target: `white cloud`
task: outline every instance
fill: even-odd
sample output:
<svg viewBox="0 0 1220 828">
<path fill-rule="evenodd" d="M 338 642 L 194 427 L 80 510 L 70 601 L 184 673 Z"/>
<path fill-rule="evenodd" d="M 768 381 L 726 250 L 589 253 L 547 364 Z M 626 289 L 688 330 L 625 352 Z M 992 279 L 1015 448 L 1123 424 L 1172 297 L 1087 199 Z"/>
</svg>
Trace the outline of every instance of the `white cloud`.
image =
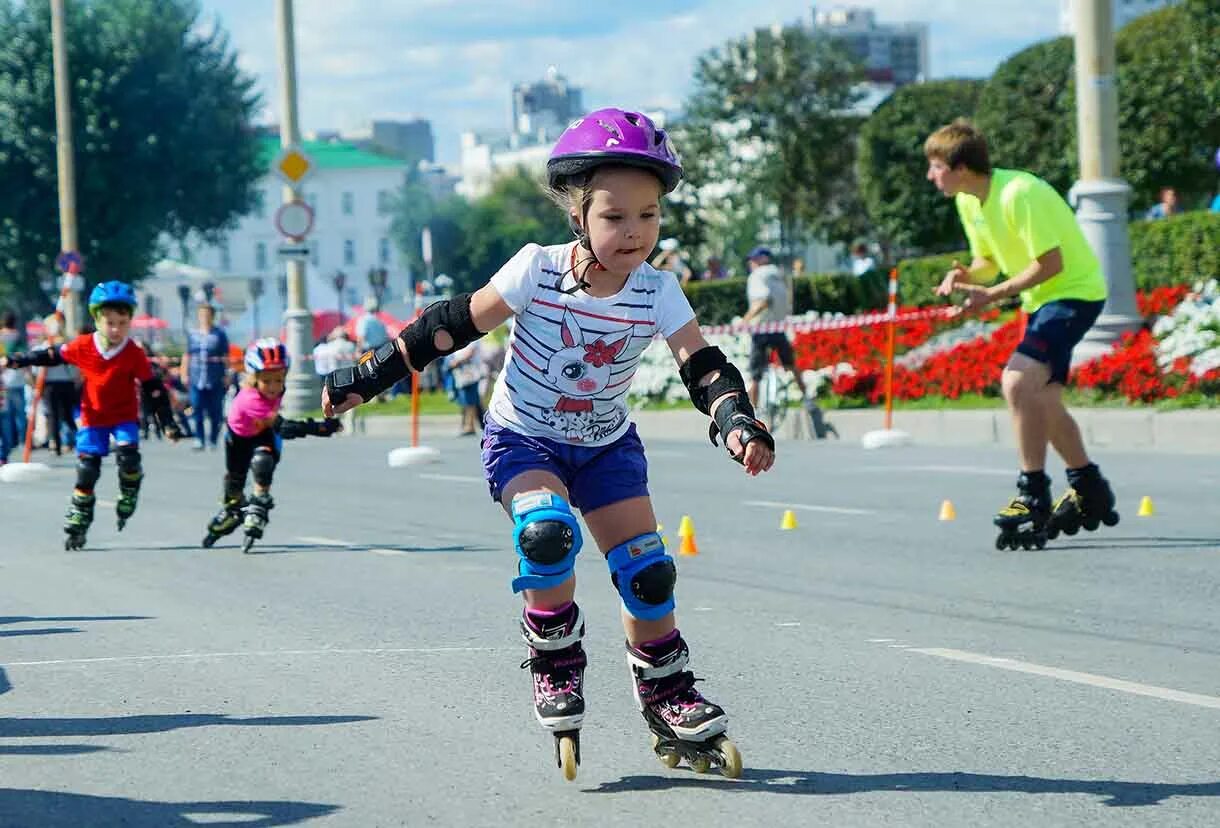
<svg viewBox="0 0 1220 828">
<path fill-rule="evenodd" d="M 573 3 L 565 0 L 414 0 L 408 4 L 375 0 L 297 0 L 295 7 L 300 108 L 303 129 L 346 128 L 392 113 L 412 112 L 432 120 L 441 161 L 456 161 L 459 131 L 508 125 L 512 83 L 540 78 L 551 64 L 584 90 L 585 106 L 621 105 L 678 108 L 689 91 L 696 55 L 752 28 L 810 19 L 810 0 L 617 0 L 613 5 Z M 1058 0 L 862 0 L 882 22 L 923 21 L 930 23 L 930 59 L 933 76 L 985 74 L 1014 50 L 1057 33 Z M 273 16 L 267 4 L 238 0 L 202 0 L 205 14 L 217 13 L 242 55 L 240 64 L 258 78 L 270 120 L 279 116 L 278 67 Z"/>
</svg>

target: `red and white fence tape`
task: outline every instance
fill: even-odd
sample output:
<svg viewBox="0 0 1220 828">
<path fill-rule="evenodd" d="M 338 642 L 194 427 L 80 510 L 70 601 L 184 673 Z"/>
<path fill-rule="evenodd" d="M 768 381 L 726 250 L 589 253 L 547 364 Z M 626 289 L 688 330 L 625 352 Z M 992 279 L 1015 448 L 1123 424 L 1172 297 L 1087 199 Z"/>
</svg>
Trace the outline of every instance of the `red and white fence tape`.
<svg viewBox="0 0 1220 828">
<path fill-rule="evenodd" d="M 899 313 L 879 312 L 831 318 L 818 318 L 790 317 L 783 320 L 750 324 L 736 323 L 730 324 L 701 326 L 700 330 L 705 335 L 749 333 L 805 332 L 824 330 L 835 330 L 869 326 L 893 322 L 897 324 L 922 320 L 951 317 L 959 311 L 956 307 L 947 306 L 921 309 Z"/>
</svg>

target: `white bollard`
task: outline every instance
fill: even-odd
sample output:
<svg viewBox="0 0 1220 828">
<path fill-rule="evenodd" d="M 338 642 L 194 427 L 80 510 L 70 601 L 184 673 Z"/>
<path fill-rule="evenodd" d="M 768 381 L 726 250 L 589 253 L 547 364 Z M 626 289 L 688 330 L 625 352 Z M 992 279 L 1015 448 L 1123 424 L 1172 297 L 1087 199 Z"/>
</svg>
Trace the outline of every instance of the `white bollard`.
<svg viewBox="0 0 1220 828">
<path fill-rule="evenodd" d="M 417 447 L 403 447 L 392 449 L 387 456 L 388 466 L 395 468 L 439 462 L 440 457 L 439 451 L 430 447 L 419 446 Z"/>
<path fill-rule="evenodd" d="M 42 477 L 50 473 L 50 467 L 43 463 L 32 463 L 12 462 L 0 467 L 0 482 L 11 483 L 23 482 Z"/>
<path fill-rule="evenodd" d="M 882 429 L 868 432 L 862 436 L 861 441 L 863 448 L 868 450 L 886 448 L 890 448 L 911 445 L 913 441 L 909 433 L 894 429 Z"/>
</svg>

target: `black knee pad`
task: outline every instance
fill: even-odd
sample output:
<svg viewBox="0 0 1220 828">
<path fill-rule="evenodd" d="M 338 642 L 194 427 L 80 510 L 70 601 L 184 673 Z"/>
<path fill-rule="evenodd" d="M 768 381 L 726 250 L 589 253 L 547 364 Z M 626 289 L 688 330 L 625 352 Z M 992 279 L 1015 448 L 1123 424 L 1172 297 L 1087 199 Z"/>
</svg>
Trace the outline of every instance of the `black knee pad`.
<svg viewBox="0 0 1220 828">
<path fill-rule="evenodd" d="M 269 449 L 260 447 L 254 453 L 250 466 L 253 479 L 256 485 L 263 488 L 270 487 L 277 462 L 274 452 Z"/>
<path fill-rule="evenodd" d="M 138 447 L 130 445 L 117 446 L 116 453 L 116 463 L 120 479 L 127 482 L 138 484 L 142 477 L 141 455 Z"/>
<path fill-rule="evenodd" d="M 101 457 L 94 454 L 78 453 L 76 489 L 86 493 L 92 493 L 100 476 L 101 464 Z"/>
</svg>

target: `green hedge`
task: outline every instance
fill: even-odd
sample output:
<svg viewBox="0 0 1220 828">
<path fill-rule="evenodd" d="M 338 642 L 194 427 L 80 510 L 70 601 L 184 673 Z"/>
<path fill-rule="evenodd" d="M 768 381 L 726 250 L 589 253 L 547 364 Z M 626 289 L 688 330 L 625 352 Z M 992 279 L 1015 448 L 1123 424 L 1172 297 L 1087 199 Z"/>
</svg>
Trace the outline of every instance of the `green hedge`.
<svg viewBox="0 0 1220 828">
<path fill-rule="evenodd" d="M 1136 289 L 1147 290 L 1161 285 L 1188 284 L 1200 280 L 1220 278 L 1220 214 L 1196 211 L 1165 219 L 1152 221 L 1138 220 L 1128 226 Z M 946 303 L 945 299 L 935 296 L 934 290 L 955 259 L 965 263 L 969 260 L 969 252 L 962 252 L 903 260 L 898 264 L 900 304 L 924 306 Z"/>
<path fill-rule="evenodd" d="M 1196 211 L 1165 219 L 1150 221 L 1139 220 L 1129 225 L 1133 269 L 1137 289 L 1149 289 L 1160 285 L 1191 283 L 1203 279 L 1220 278 L 1220 214 Z"/>
<path fill-rule="evenodd" d="M 794 313 L 803 314 L 810 310 L 850 314 L 885 308 L 887 293 L 887 278 L 885 274 L 875 271 L 858 278 L 848 274 L 813 274 L 795 279 L 793 285 Z M 724 324 L 745 313 L 747 306 L 745 277 L 724 280 L 691 282 L 686 286 L 685 291 L 701 324 Z"/>
</svg>

